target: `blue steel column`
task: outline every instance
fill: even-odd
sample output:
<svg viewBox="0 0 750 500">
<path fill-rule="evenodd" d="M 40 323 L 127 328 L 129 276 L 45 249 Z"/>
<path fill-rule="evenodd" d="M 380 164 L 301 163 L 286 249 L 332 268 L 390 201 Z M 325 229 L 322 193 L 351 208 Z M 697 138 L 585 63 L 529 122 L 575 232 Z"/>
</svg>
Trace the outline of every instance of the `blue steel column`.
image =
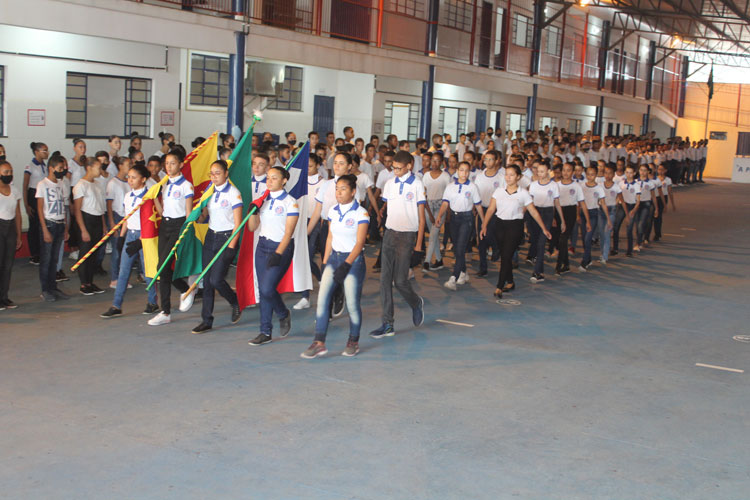
<svg viewBox="0 0 750 500">
<path fill-rule="evenodd" d="M 647 62 L 646 88 L 645 95 L 645 100 L 650 100 L 652 96 L 653 86 L 653 77 L 654 69 L 656 58 L 656 43 L 653 41 L 649 41 L 649 50 Z"/>
<path fill-rule="evenodd" d="M 641 135 L 644 135 L 648 133 L 648 131 L 650 120 L 650 116 L 651 106 L 650 103 L 647 107 L 647 110 L 645 114 L 643 114 L 641 130 Z"/>
<path fill-rule="evenodd" d="M 537 0 L 534 4 L 534 21 L 532 36 L 532 50 L 531 57 L 530 76 L 534 76 L 539 73 L 540 65 L 541 40 L 542 36 L 542 26 L 545 21 L 545 10 L 546 2 L 543 0 Z"/>
<path fill-rule="evenodd" d="M 428 27 L 426 37 L 425 55 L 432 56 L 436 56 L 436 50 L 438 30 L 439 8 L 439 4 L 440 0 L 429 0 L 428 21 Z"/>
<path fill-rule="evenodd" d="M 527 97 L 527 101 L 526 114 L 527 117 L 526 122 L 526 131 L 535 130 L 535 115 L 536 111 L 537 97 L 538 85 L 533 83 L 533 89 L 532 96 Z"/>
<path fill-rule="evenodd" d="M 427 139 L 430 143 L 433 102 L 435 75 L 435 66 L 430 64 L 428 80 L 423 82 L 420 113 L 419 137 Z"/>
<path fill-rule="evenodd" d="M 611 35 L 611 22 L 607 20 L 603 21 L 601 45 L 599 56 L 599 66 L 598 85 L 598 89 L 601 90 L 606 86 L 606 72 L 608 61 L 609 47 Z"/>
<path fill-rule="evenodd" d="M 593 134 L 602 137 L 603 125 L 604 101 L 604 96 L 600 96 L 600 104 L 596 107 L 594 127 Z"/>
<path fill-rule="evenodd" d="M 232 129 L 236 126 L 242 130 L 244 118 L 244 88 L 245 66 L 245 54 L 246 34 L 243 32 L 235 32 L 236 52 L 230 55 L 229 88 L 229 92 L 227 110 L 227 132 L 231 133 Z M 236 16 L 240 16 L 244 14 L 244 0 L 233 0 L 233 10 Z"/>
</svg>

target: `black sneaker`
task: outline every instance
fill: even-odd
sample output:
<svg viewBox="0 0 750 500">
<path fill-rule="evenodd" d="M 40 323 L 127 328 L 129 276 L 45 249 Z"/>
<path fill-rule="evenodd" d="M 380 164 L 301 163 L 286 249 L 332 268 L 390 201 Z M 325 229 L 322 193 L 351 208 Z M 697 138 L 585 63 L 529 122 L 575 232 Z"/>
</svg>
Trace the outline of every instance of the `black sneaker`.
<svg viewBox="0 0 750 500">
<path fill-rule="evenodd" d="M 526 263 L 530 265 L 533 265 L 534 263 L 534 259 L 527 257 L 525 260 Z"/>
<path fill-rule="evenodd" d="M 4 302 L 4 306 L 8 309 L 12 309 L 19 308 L 17 307 L 19 306 L 9 299 L 6 299 Z"/>
<path fill-rule="evenodd" d="M 70 299 L 70 295 L 57 288 L 53 290 L 52 291 L 57 300 L 66 300 Z"/>
<path fill-rule="evenodd" d="M 203 297 L 203 289 L 201 288 L 199 288 L 195 295 L 194 300 L 201 300 Z"/>
<path fill-rule="evenodd" d="M 332 313 L 333 317 L 338 317 L 342 315 L 344 311 L 344 307 L 345 297 L 343 290 L 339 288 L 336 292 L 334 292 Z"/>
<path fill-rule="evenodd" d="M 81 294 L 86 296 L 90 296 L 94 295 L 94 291 L 92 290 L 90 285 L 82 285 L 79 290 Z"/>
<path fill-rule="evenodd" d="M 543 274 L 539 274 L 535 273 L 531 275 L 530 281 L 533 283 L 537 283 L 544 282 L 544 278 Z"/>
<path fill-rule="evenodd" d="M 480 278 L 488 275 L 488 271 L 484 270 L 485 271 L 480 271 L 475 274 L 475 276 Z"/>
<path fill-rule="evenodd" d="M 40 258 L 38 257 L 30 257 L 29 262 L 32 265 L 39 266 L 40 264 Z"/>
<path fill-rule="evenodd" d="M 272 341 L 272 339 L 271 335 L 263 334 L 261 333 L 253 339 L 254 340 L 249 341 L 249 345 L 256 346 L 262 345 L 268 343 Z"/>
<path fill-rule="evenodd" d="M 291 315 L 289 311 L 287 316 L 279 320 L 280 337 L 284 338 L 290 333 L 291 327 Z"/>
<path fill-rule="evenodd" d="M 212 325 L 210 325 L 202 321 L 199 325 L 192 329 L 191 333 L 194 334 L 201 334 L 206 332 L 212 330 Z"/>
<path fill-rule="evenodd" d="M 562 274 L 566 274 L 571 272 L 570 268 L 567 264 L 566 266 L 562 266 L 560 269 L 560 273 Z"/>
<path fill-rule="evenodd" d="M 610 256 L 615 256 L 619 254 L 618 250 L 611 250 L 610 252 Z"/>
<path fill-rule="evenodd" d="M 121 309 L 116 308 L 114 307 L 110 307 L 109 310 L 104 313 L 100 314 L 100 317 L 103 318 L 107 319 L 120 316 L 123 314 Z"/>
<path fill-rule="evenodd" d="M 377 265 L 375 265 L 372 267 L 372 271 L 376 273 L 379 273 L 381 270 L 381 266 Z"/>
<path fill-rule="evenodd" d="M 436 271 L 440 269 L 444 268 L 444 264 L 442 259 L 438 260 L 433 264 L 428 268 L 432 271 Z"/>
<path fill-rule="evenodd" d="M 69 277 L 61 270 L 56 272 L 56 282 L 61 282 L 68 281 L 69 279 Z"/>
<path fill-rule="evenodd" d="M 96 294 L 100 294 L 105 293 L 105 290 L 104 290 L 100 288 L 96 285 L 92 283 L 90 286 L 91 290 Z"/>
<path fill-rule="evenodd" d="M 231 322 L 232 324 L 236 324 L 240 319 L 241 315 L 241 311 L 239 305 L 240 304 L 235 304 L 231 306 L 232 311 L 231 316 Z"/>
<path fill-rule="evenodd" d="M 423 271 L 430 271 L 430 264 L 429 264 L 426 262 L 424 262 L 422 266 L 423 267 Z"/>
<path fill-rule="evenodd" d="M 557 268 L 556 268 L 554 272 L 555 275 L 558 276 L 562 276 L 562 274 L 561 269 Z"/>
<path fill-rule="evenodd" d="M 143 312 L 142 314 L 144 315 L 148 315 L 157 313 L 161 310 L 157 304 L 147 303 L 147 307 L 146 308 Z"/>
<path fill-rule="evenodd" d="M 421 297 L 419 297 L 420 302 L 418 306 L 413 309 L 413 324 L 417 327 L 421 326 L 424 321 L 424 299 Z"/>
<path fill-rule="evenodd" d="M 384 324 L 378 328 L 374 330 L 369 333 L 370 337 L 375 339 L 379 339 L 388 336 L 394 336 L 395 332 L 392 325 L 388 324 Z"/>
<path fill-rule="evenodd" d="M 633 253 L 631 252 L 627 252 L 626 255 L 628 257 L 633 257 Z"/>
</svg>

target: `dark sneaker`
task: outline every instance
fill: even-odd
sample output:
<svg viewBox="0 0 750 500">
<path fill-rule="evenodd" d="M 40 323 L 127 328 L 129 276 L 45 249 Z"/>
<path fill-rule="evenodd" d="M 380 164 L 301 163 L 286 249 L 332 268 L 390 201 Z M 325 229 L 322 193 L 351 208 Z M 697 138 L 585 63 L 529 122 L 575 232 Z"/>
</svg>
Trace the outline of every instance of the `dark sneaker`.
<svg viewBox="0 0 750 500">
<path fill-rule="evenodd" d="M 343 291 L 340 287 L 334 294 L 333 301 L 333 307 L 332 311 L 333 317 L 338 317 L 342 315 L 344 311 L 345 296 Z"/>
<path fill-rule="evenodd" d="M 4 303 L 1 303 L 0 306 L 0 311 L 2 311 L 6 310 L 6 307 Z"/>
<path fill-rule="evenodd" d="M 195 300 L 202 300 L 203 296 L 203 288 L 198 288 L 198 290 L 195 295 Z"/>
<path fill-rule="evenodd" d="M 554 272 L 555 275 L 558 276 L 562 276 L 562 274 L 561 269 L 557 268 L 556 268 Z"/>
<path fill-rule="evenodd" d="M 571 270 L 569 266 L 567 265 L 560 268 L 561 275 L 562 274 L 566 274 L 570 272 L 571 272 Z"/>
<path fill-rule="evenodd" d="M 70 299 L 70 295 L 57 288 L 52 291 L 57 300 L 66 300 Z"/>
<path fill-rule="evenodd" d="M 30 257 L 29 262 L 32 265 L 39 266 L 40 264 L 40 258 L 38 257 Z"/>
<path fill-rule="evenodd" d="M 430 264 L 426 262 L 424 262 L 422 266 L 423 267 L 423 271 L 430 271 Z"/>
<path fill-rule="evenodd" d="M 61 270 L 56 272 L 56 282 L 61 282 L 68 281 L 70 278 Z"/>
<path fill-rule="evenodd" d="M 518 262 L 513 262 L 512 265 L 512 269 L 519 269 L 519 265 Z"/>
<path fill-rule="evenodd" d="M 253 339 L 254 340 L 249 341 L 249 345 L 256 346 L 262 345 L 268 343 L 272 341 L 272 339 L 271 335 L 263 334 L 262 333 Z"/>
<path fill-rule="evenodd" d="M 4 306 L 9 309 L 14 309 L 18 307 L 19 306 L 9 299 L 6 299 L 4 303 Z"/>
<path fill-rule="evenodd" d="M 488 275 L 488 271 L 484 270 L 482 271 L 478 271 L 475 275 L 475 276 L 480 278 L 484 277 Z"/>
<path fill-rule="evenodd" d="M 107 319 L 120 316 L 123 314 L 121 309 L 119 309 L 115 307 L 110 307 L 109 310 L 104 313 L 101 314 L 100 317 Z"/>
<path fill-rule="evenodd" d="M 231 322 L 232 324 L 236 324 L 240 319 L 241 315 L 241 311 L 238 303 L 231 306 L 232 313 L 231 311 Z"/>
<path fill-rule="evenodd" d="M 530 279 L 530 281 L 533 283 L 537 283 L 544 282 L 544 276 L 541 274 L 533 273 Z"/>
<path fill-rule="evenodd" d="M 284 338 L 290 333 L 291 327 L 291 315 L 289 311 L 285 318 L 281 318 L 279 321 L 280 337 Z"/>
<path fill-rule="evenodd" d="M 94 295 L 94 291 L 92 290 L 90 285 L 84 285 L 80 287 L 79 292 L 83 295 L 87 296 L 91 296 Z"/>
<path fill-rule="evenodd" d="M 526 264 L 533 265 L 534 263 L 534 259 L 527 257 L 525 260 Z"/>
<path fill-rule="evenodd" d="M 418 306 L 413 309 L 413 324 L 417 327 L 421 326 L 424 322 L 424 299 L 421 297 L 419 297 L 420 302 Z"/>
<path fill-rule="evenodd" d="M 379 273 L 381 270 L 381 266 L 377 265 L 375 265 L 372 267 L 372 271 L 376 273 Z"/>
<path fill-rule="evenodd" d="M 618 250 L 611 250 L 610 252 L 610 256 L 615 256 L 619 254 Z"/>
<path fill-rule="evenodd" d="M 345 349 L 342 353 L 342 356 L 351 357 L 356 356 L 359 352 L 359 346 L 357 341 L 349 340 Z"/>
<path fill-rule="evenodd" d="M 444 264 L 442 259 L 438 260 L 433 264 L 428 268 L 432 271 L 436 271 L 440 269 L 444 268 Z"/>
<path fill-rule="evenodd" d="M 389 324 L 384 324 L 378 328 L 374 330 L 369 333 L 370 337 L 375 339 L 379 339 L 388 336 L 388 337 L 396 335 L 393 326 Z"/>
<path fill-rule="evenodd" d="M 192 329 L 191 333 L 194 334 L 201 334 L 206 332 L 212 330 L 212 325 L 210 325 L 202 321 L 199 325 Z"/>
<path fill-rule="evenodd" d="M 157 304 L 147 303 L 147 307 L 145 309 L 142 314 L 147 315 L 154 314 L 160 312 L 160 308 Z"/>
<path fill-rule="evenodd" d="M 46 302 L 55 302 L 57 299 L 53 293 L 51 292 L 41 292 L 43 293 L 39 296 Z"/>
<path fill-rule="evenodd" d="M 96 294 L 100 294 L 105 293 L 105 290 L 104 290 L 100 288 L 96 285 L 95 284 L 91 284 L 90 287 L 92 291 Z"/>
<path fill-rule="evenodd" d="M 627 252 L 626 255 L 628 257 L 633 257 L 633 253 L 631 252 Z"/>
<path fill-rule="evenodd" d="M 319 341 L 314 341 L 300 356 L 306 359 L 312 359 L 323 356 L 328 353 L 328 351 L 324 343 Z"/>
</svg>

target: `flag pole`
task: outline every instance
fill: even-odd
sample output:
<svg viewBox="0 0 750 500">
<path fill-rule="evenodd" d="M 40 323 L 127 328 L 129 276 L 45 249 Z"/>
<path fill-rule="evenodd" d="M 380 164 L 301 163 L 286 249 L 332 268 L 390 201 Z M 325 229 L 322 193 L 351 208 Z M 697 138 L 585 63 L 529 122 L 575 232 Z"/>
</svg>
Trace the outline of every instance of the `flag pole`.
<svg viewBox="0 0 750 500">
<path fill-rule="evenodd" d="M 710 103 L 713 96 L 714 85 L 713 76 L 713 61 L 712 61 L 709 79 L 707 83 L 708 89 L 708 95 L 706 116 L 704 128 L 704 139 L 708 139 L 708 125 L 710 113 Z"/>
<path fill-rule="evenodd" d="M 233 232 L 224 244 L 194 282 L 185 293 L 181 295 L 181 300 L 191 293 L 197 287 L 201 280 L 220 256 L 229 244 L 243 228 L 251 216 L 258 210 L 258 205 L 253 203 L 253 206 L 237 228 Z M 300 154 L 305 149 L 303 145 L 295 155 L 284 167 L 287 171 Z M 263 200 L 269 195 L 269 191 L 267 188 L 263 195 L 258 200 Z M 302 181 L 306 181 L 304 178 Z"/>
</svg>

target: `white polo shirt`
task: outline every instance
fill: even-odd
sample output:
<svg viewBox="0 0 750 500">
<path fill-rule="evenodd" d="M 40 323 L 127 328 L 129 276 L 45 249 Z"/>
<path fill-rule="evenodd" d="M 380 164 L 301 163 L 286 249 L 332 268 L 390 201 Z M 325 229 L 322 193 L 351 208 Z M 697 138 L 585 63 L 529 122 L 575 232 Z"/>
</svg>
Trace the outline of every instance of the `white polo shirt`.
<svg viewBox="0 0 750 500">
<path fill-rule="evenodd" d="M 269 196 L 265 199 L 260 211 L 260 221 L 259 236 L 275 242 L 281 242 L 285 234 L 287 217 L 292 216 L 299 216 L 299 208 L 296 200 L 283 189 L 269 193 Z"/>
<path fill-rule="evenodd" d="M 65 208 L 68 199 L 67 192 L 67 185 L 61 180 L 54 182 L 48 178 L 44 178 L 37 184 L 35 197 L 43 199 L 43 212 L 45 220 L 49 220 L 61 222 L 65 220 Z"/>
<path fill-rule="evenodd" d="M 366 197 L 367 189 L 374 186 L 374 184 L 369 176 L 365 172 L 361 172 L 357 174 L 356 193 L 356 200 L 361 203 Z M 334 195 L 335 193 L 335 187 L 334 189 Z"/>
<path fill-rule="evenodd" d="M 541 208 L 550 207 L 554 206 L 554 200 L 560 198 L 558 184 L 550 179 L 546 184 L 542 184 L 538 181 L 532 182 L 529 187 L 529 193 L 532 197 L 535 206 Z"/>
<path fill-rule="evenodd" d="M 194 192 L 192 184 L 182 175 L 179 175 L 175 178 L 170 178 L 165 185 L 162 186 L 162 194 L 163 216 L 169 218 L 179 218 L 186 217 L 186 200 L 194 197 Z"/>
<path fill-rule="evenodd" d="M 112 200 L 112 211 L 123 217 L 126 215 L 123 204 L 125 195 L 129 192 L 130 189 L 127 180 L 123 180 L 117 177 L 113 177 L 109 181 L 106 188 L 105 197 L 106 201 Z"/>
<path fill-rule="evenodd" d="M 324 180 L 319 174 L 315 174 L 308 177 L 308 198 L 315 199 L 320 189 L 323 184 Z"/>
<path fill-rule="evenodd" d="M 329 230 L 332 236 L 332 250 L 337 252 L 350 253 L 356 244 L 358 228 L 360 224 L 369 224 L 369 216 L 367 211 L 355 200 L 350 203 L 345 205 L 338 204 L 332 207 L 326 215 L 326 220 L 330 220 Z"/>
<path fill-rule="evenodd" d="M 427 203 L 423 183 L 410 172 L 398 178 L 389 179 L 384 186 L 382 198 L 388 203 L 388 211 L 385 225 L 387 229 L 404 232 L 416 232 L 419 228 L 419 216 L 418 205 Z"/>
<path fill-rule="evenodd" d="M 673 183 L 670 177 L 665 177 L 664 180 L 660 179 L 660 181 L 662 185 L 662 192 L 664 196 L 668 196 L 669 192 L 669 188 L 673 185 Z"/>
<path fill-rule="evenodd" d="M 479 192 L 483 208 L 488 208 L 494 192 L 499 188 L 504 188 L 506 185 L 504 176 L 506 168 L 502 167 L 492 176 L 488 176 L 485 169 L 476 176 L 475 183 Z"/>
<path fill-rule="evenodd" d="M 382 192 L 386 183 L 395 177 L 394 171 L 385 169 L 380 172 L 377 178 L 376 184 L 376 188 Z"/>
<path fill-rule="evenodd" d="M 323 218 L 325 213 L 326 215 L 331 207 L 337 203 L 335 197 L 335 188 L 338 177 L 333 177 L 335 178 L 325 180 L 321 185 L 315 197 L 315 201 L 321 204 L 321 218 Z"/>
<path fill-rule="evenodd" d="M 11 186 L 9 195 L 7 197 L 0 192 L 0 220 L 6 220 L 4 221 L 14 220 L 16 216 L 16 209 L 18 206 L 18 201 L 22 199 L 20 191 L 13 186 Z"/>
<path fill-rule="evenodd" d="M 588 186 L 587 183 L 581 183 L 580 185 L 582 189 L 586 206 L 588 210 L 596 209 L 599 205 L 599 200 L 605 197 L 605 194 L 601 184 L 597 183 L 592 187 Z"/>
<path fill-rule="evenodd" d="M 584 195 L 581 187 L 582 183 L 580 182 L 573 181 L 569 184 L 565 184 L 561 181 L 557 182 L 559 193 L 560 206 L 570 206 L 575 205 L 584 200 Z"/>
<path fill-rule="evenodd" d="M 604 192 L 605 198 L 605 202 L 608 207 L 614 207 L 617 203 L 617 195 L 623 192 L 622 190 L 617 182 L 613 182 L 612 186 L 608 187 L 603 183 L 601 186 Z"/>
<path fill-rule="evenodd" d="M 78 182 L 86 173 L 86 167 L 77 163 L 72 157 L 68 162 L 68 167 L 71 175 L 70 182 L 71 180 L 71 185 L 75 186 Z"/>
<path fill-rule="evenodd" d="M 525 208 L 533 203 L 532 198 L 528 191 L 519 187 L 514 194 L 509 194 L 506 187 L 502 187 L 495 190 L 492 195 L 496 202 L 496 211 L 495 215 L 498 219 L 505 220 L 514 220 L 523 219 Z"/>
<path fill-rule="evenodd" d="M 94 216 L 100 216 L 104 214 L 106 210 L 104 195 L 99 186 L 96 182 L 90 182 L 82 178 L 73 188 L 73 200 L 82 199 L 81 211 Z"/>
<path fill-rule="evenodd" d="M 624 179 L 620 182 L 620 186 L 624 201 L 628 204 L 635 204 L 638 200 L 640 196 L 641 192 L 639 181 L 635 180 L 631 183 L 629 183 Z"/>
<path fill-rule="evenodd" d="M 211 196 L 210 200 L 207 205 L 209 217 L 209 228 L 215 232 L 226 231 L 230 231 L 234 229 L 234 217 L 233 212 L 234 208 L 243 207 L 243 202 L 240 191 L 232 184 L 227 181 L 222 186 L 215 186 L 214 192 Z"/>
<path fill-rule="evenodd" d="M 42 180 L 47 177 L 47 166 L 44 162 L 38 163 L 34 157 L 31 161 L 24 169 L 24 174 L 29 176 L 29 182 L 28 184 L 29 188 L 35 189 L 38 184 Z"/>
<path fill-rule="evenodd" d="M 647 202 L 645 201 L 652 202 L 652 193 L 658 189 L 655 183 L 651 180 L 640 180 L 636 182 L 640 185 L 641 199 L 642 202 Z"/>
<path fill-rule="evenodd" d="M 132 190 L 125 195 L 123 205 L 125 214 L 127 214 L 140 204 L 148 189 L 145 186 L 138 190 Z M 140 214 L 140 209 L 139 209 L 127 219 L 127 229 L 140 231 L 141 227 Z"/>
<path fill-rule="evenodd" d="M 253 175 L 252 178 L 252 193 L 253 199 L 257 199 L 259 197 L 265 192 L 266 188 L 266 174 L 257 177 Z"/>
<path fill-rule="evenodd" d="M 474 205 L 481 205 L 481 199 L 476 184 L 468 180 L 464 183 L 460 183 L 456 180 L 445 188 L 442 199 L 443 202 L 448 202 L 452 211 L 457 212 L 464 212 L 471 211 Z"/>
</svg>

